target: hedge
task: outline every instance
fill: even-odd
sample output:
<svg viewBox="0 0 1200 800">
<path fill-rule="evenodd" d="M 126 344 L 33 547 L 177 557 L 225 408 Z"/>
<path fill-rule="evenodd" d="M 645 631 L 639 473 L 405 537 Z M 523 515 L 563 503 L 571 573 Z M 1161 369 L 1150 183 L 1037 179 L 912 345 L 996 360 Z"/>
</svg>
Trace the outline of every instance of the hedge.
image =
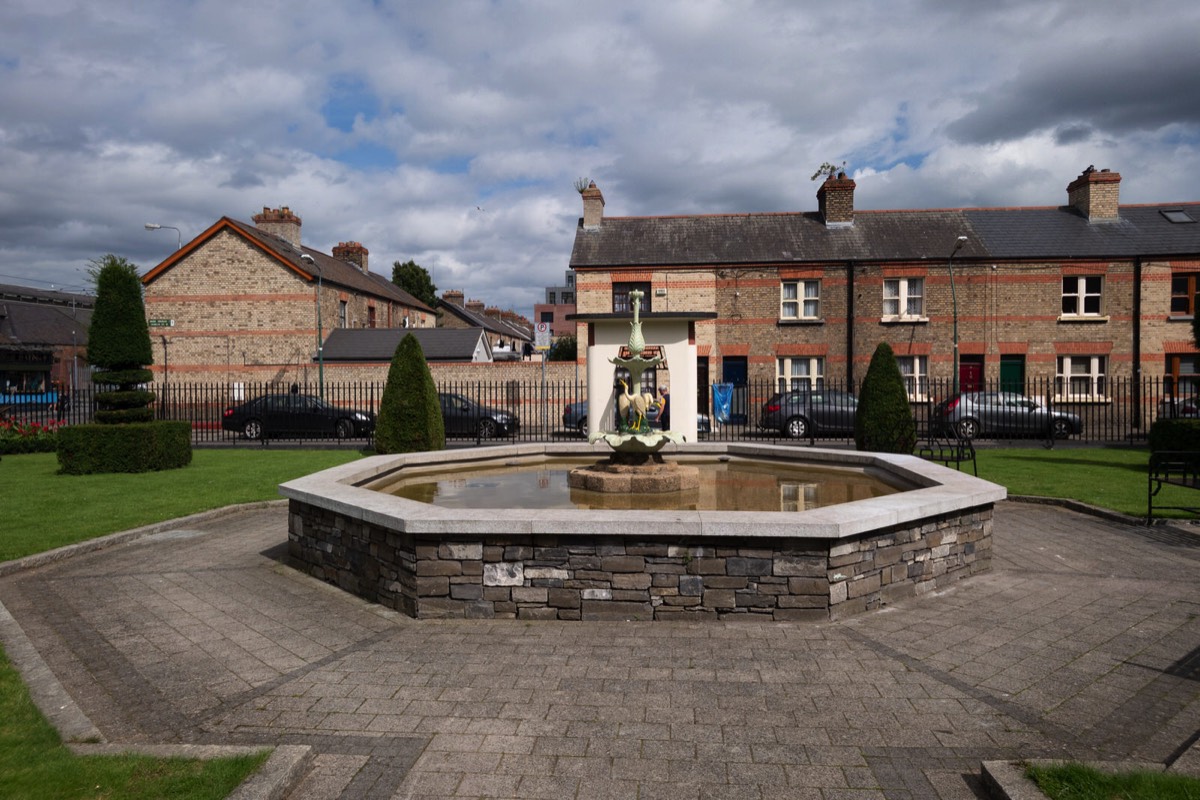
<svg viewBox="0 0 1200 800">
<path fill-rule="evenodd" d="M 1151 426 L 1148 436 L 1148 441 L 1151 451 L 1200 451 L 1200 419 L 1183 418 L 1179 419 L 1162 418 L 1155 421 Z"/>
<path fill-rule="evenodd" d="M 157 421 L 146 423 L 134 423 L 126 425 L 105 425 L 91 424 L 70 426 L 59 430 L 57 455 L 61 474 L 134 473 L 180 468 L 189 465 L 192 459 L 191 442 L 191 423 L 186 421 Z"/>
</svg>

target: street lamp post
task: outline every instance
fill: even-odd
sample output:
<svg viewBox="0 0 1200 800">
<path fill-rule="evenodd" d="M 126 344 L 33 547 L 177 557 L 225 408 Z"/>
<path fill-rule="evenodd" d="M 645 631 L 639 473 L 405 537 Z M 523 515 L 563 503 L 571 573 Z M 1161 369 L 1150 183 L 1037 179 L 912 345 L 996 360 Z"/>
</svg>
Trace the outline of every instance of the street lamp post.
<svg viewBox="0 0 1200 800">
<path fill-rule="evenodd" d="M 181 248 L 182 241 L 181 240 L 181 232 L 179 228 L 172 226 L 156 224 L 157 223 L 146 223 L 144 226 L 146 230 L 151 231 L 162 229 L 168 229 L 175 230 L 177 234 L 177 250 Z"/>
<path fill-rule="evenodd" d="M 316 289 L 317 337 L 318 370 L 319 382 L 319 396 L 324 399 L 323 347 L 323 337 L 321 307 L 321 294 L 323 278 L 323 270 L 309 254 L 302 254 L 301 260 L 316 269 L 318 273 L 318 281 Z"/>
<path fill-rule="evenodd" d="M 967 236 L 961 234 L 957 239 L 948 259 L 948 267 L 952 297 L 953 329 L 953 351 L 952 382 L 953 394 L 957 395 L 959 391 L 959 344 L 957 303 L 954 278 L 953 263 L 954 256 L 963 246 L 967 240 Z"/>
</svg>

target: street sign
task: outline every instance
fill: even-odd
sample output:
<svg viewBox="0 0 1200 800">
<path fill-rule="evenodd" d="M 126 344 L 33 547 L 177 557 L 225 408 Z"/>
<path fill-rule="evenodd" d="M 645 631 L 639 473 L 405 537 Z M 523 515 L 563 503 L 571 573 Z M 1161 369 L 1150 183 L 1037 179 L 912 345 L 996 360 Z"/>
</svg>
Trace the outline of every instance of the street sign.
<svg viewBox="0 0 1200 800">
<path fill-rule="evenodd" d="M 540 322 L 536 324 L 535 333 L 535 349 L 541 351 L 549 350 L 551 345 L 550 340 L 551 337 L 550 324 L 545 322 Z"/>
<path fill-rule="evenodd" d="M 174 319 L 148 319 L 148 327 L 174 327 Z"/>
</svg>

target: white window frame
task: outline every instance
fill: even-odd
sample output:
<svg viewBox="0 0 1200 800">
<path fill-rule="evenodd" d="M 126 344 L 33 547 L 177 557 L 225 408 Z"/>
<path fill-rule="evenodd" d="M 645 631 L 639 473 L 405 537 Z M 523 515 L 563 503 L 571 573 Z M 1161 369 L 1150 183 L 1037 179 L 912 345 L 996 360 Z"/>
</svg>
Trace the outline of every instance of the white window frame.
<svg viewBox="0 0 1200 800">
<path fill-rule="evenodd" d="M 1070 275 L 1062 277 L 1062 318 L 1078 318 L 1082 317 L 1097 318 L 1103 316 L 1103 300 L 1104 280 L 1102 275 Z M 1094 291 L 1088 288 L 1088 282 L 1093 280 L 1098 282 L 1098 286 Z M 1094 298 L 1095 311 L 1087 310 L 1088 300 Z M 1074 303 L 1075 311 L 1067 311 L 1068 299 Z M 1073 284 L 1069 289 L 1068 283 Z"/>
<path fill-rule="evenodd" d="M 1056 360 L 1055 396 L 1058 401 L 1101 401 L 1106 399 L 1107 375 L 1107 357 L 1102 355 L 1060 355 Z M 1087 382 L 1087 391 L 1073 391 L 1076 384 Z"/>
<path fill-rule="evenodd" d="M 928 397 L 929 386 L 928 363 L 928 356 L 918 355 L 911 355 L 903 356 L 899 355 L 895 357 L 906 387 L 907 394 L 910 401 L 925 401 Z"/>
<path fill-rule="evenodd" d="M 798 390 L 813 389 L 820 390 L 824 389 L 824 358 L 817 356 L 801 356 L 797 357 L 777 357 L 777 383 L 778 391 L 783 392 Z"/>
<path fill-rule="evenodd" d="M 882 316 L 885 321 L 925 321 L 924 306 L 924 277 L 920 278 L 885 278 L 883 284 L 882 304 L 883 312 Z M 893 313 L 889 313 L 889 303 L 895 303 Z M 915 312 L 910 308 L 915 301 L 917 305 Z M 894 289 L 894 294 L 888 291 Z"/>
<path fill-rule="evenodd" d="M 820 279 L 797 279 L 781 281 L 780 294 L 780 320 L 818 320 L 820 313 Z"/>
</svg>

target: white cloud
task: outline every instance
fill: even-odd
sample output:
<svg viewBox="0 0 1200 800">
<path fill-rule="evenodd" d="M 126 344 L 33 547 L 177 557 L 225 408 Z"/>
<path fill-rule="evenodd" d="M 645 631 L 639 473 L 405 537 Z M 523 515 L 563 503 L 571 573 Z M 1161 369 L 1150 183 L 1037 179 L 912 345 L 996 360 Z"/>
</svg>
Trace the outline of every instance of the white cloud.
<svg viewBox="0 0 1200 800">
<path fill-rule="evenodd" d="M 608 215 L 815 209 L 813 171 L 822 161 L 846 162 L 858 181 L 856 203 L 861 209 L 1063 203 L 1066 184 L 1089 163 L 1123 172 L 1122 199 L 1131 202 L 1196 200 L 1193 176 L 1200 173 L 1200 97 L 1193 81 L 1200 10 L 1175 2 L 1077 4 L 1027 0 L 982 5 L 941 0 L 805 5 L 783 0 L 684 0 L 571 5 L 545 0 L 437 3 L 355 0 L 332 7 L 312 0 L 234 6 L 222 0 L 179 3 L 114 0 L 99 6 L 66 0 L 12 0 L 0 14 L 0 273 L 68 284 L 89 258 L 115 251 L 148 268 L 171 252 L 173 231 L 146 233 L 144 222 L 179 226 L 190 239 L 223 215 L 245 220 L 264 206 L 288 205 L 304 218 L 304 241 L 324 250 L 351 238 L 368 246 L 374 271 L 388 275 L 392 262 L 413 259 L 432 270 L 437 285 L 528 314 L 544 286 L 561 282 L 581 207 L 571 184 L 579 176 L 593 177 L 605 192 Z M 370 105 L 347 132 L 327 125 L 324 109 L 348 80 Z M 397 165 L 354 167 L 355 145 L 386 147 Z"/>
</svg>

